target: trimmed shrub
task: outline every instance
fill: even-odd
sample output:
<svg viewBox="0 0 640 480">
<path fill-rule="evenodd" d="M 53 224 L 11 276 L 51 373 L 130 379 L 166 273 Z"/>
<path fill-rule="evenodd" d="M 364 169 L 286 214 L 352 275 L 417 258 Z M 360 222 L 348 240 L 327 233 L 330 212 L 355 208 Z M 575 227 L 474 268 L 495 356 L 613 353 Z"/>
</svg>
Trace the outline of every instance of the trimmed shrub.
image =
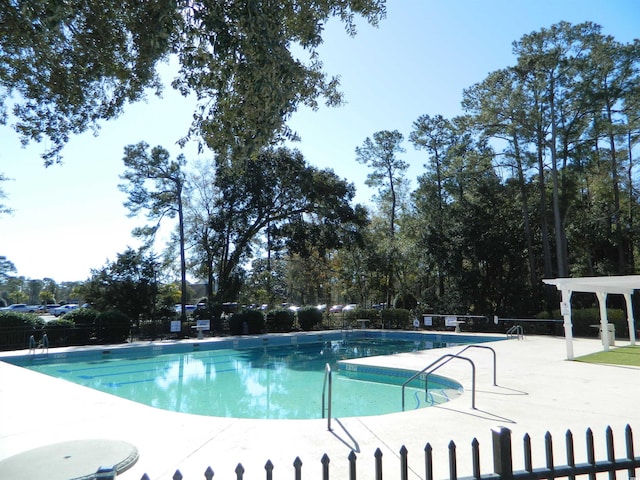
<svg viewBox="0 0 640 480">
<path fill-rule="evenodd" d="M 410 314 L 409 310 L 403 309 L 397 309 L 385 309 L 381 311 L 381 316 L 385 326 L 385 328 L 396 328 L 403 329 L 408 327 L 410 323 Z"/>
<path fill-rule="evenodd" d="M 96 335 L 95 328 L 96 322 L 99 312 L 93 309 L 87 308 L 79 308 L 66 313 L 63 318 L 64 320 L 68 320 L 74 323 L 76 328 L 70 344 L 79 345 L 91 343 L 91 338 L 95 339 Z"/>
<path fill-rule="evenodd" d="M 98 341 L 102 343 L 123 343 L 129 335 L 131 326 L 131 322 L 125 314 L 116 310 L 110 310 L 99 313 L 96 319 L 96 330 Z"/>
<path fill-rule="evenodd" d="M 298 318 L 298 322 L 302 330 L 307 331 L 311 331 L 314 327 L 322 322 L 322 311 L 317 308 L 312 306 L 307 306 L 309 307 L 304 307 L 298 310 L 297 314 Z"/>
<path fill-rule="evenodd" d="M 599 329 L 591 326 L 600 324 L 600 313 L 599 308 L 594 308 L 572 309 L 571 314 L 573 328 L 572 331 L 574 336 L 595 337 L 599 336 Z M 608 323 L 615 325 L 615 334 L 617 338 L 629 336 L 628 325 L 625 311 L 620 309 L 607 308 L 607 315 Z M 563 319 L 560 310 L 553 310 L 550 315 L 548 312 L 540 312 L 535 318 L 544 318 Z M 558 331 L 563 328 L 558 324 Z"/>
<path fill-rule="evenodd" d="M 413 310 L 418 304 L 418 302 L 414 295 L 410 293 L 400 293 L 394 298 L 393 303 L 394 308 L 399 309 Z"/>
<path fill-rule="evenodd" d="M 288 309 L 276 309 L 271 311 L 267 314 L 266 323 L 267 331 L 272 332 L 278 332 L 280 333 L 292 331 L 295 318 L 295 313 Z"/>
<path fill-rule="evenodd" d="M 233 315 L 229 320 L 230 333 L 233 335 L 252 334 L 259 334 L 264 332 L 265 322 L 262 312 L 257 310 L 244 310 Z"/>
<path fill-rule="evenodd" d="M 369 319 L 368 328 L 377 328 L 381 327 L 381 320 L 380 311 L 373 309 L 357 308 L 352 310 L 349 310 L 343 313 L 345 321 L 352 325 L 355 324 L 356 319 Z"/>
<path fill-rule="evenodd" d="M 43 330 L 43 334 L 46 332 L 50 347 L 77 345 L 84 344 L 78 342 L 76 338 L 76 330 L 74 322 L 71 320 L 67 319 L 65 314 L 65 318 L 61 318 L 53 320 L 47 323 Z"/>
<path fill-rule="evenodd" d="M 45 323 L 40 317 L 34 314 L 17 312 L 4 311 L 0 311 L 0 349 L 7 350 L 7 349 L 24 348 L 28 347 L 30 336 L 35 333 L 43 327 Z"/>
</svg>

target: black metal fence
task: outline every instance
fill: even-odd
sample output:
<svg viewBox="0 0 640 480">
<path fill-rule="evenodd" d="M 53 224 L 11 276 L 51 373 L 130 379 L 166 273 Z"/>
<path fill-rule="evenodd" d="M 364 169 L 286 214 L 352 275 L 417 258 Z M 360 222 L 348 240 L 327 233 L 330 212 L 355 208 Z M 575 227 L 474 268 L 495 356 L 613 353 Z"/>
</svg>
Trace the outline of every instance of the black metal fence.
<svg viewBox="0 0 640 480">
<path fill-rule="evenodd" d="M 526 434 L 523 439 L 524 468 L 514 470 L 513 463 L 511 432 L 508 428 L 502 427 L 492 431 L 493 455 L 493 472 L 483 474 L 480 467 L 480 443 L 474 438 L 472 442 L 472 477 L 458 477 L 457 466 L 456 446 L 454 442 L 448 444 L 449 480 L 534 480 L 564 478 L 574 480 L 577 475 L 586 475 L 591 480 L 595 480 L 598 473 L 608 473 L 609 480 L 615 480 L 617 472 L 626 471 L 625 479 L 636 480 L 636 468 L 640 467 L 640 457 L 634 456 L 632 428 L 628 424 L 625 429 L 625 454 L 617 459 L 614 449 L 613 432 L 610 426 L 606 430 L 606 459 L 596 460 L 593 434 L 590 428 L 585 433 L 587 462 L 576 464 L 573 434 L 569 429 L 565 436 L 566 456 L 565 465 L 558 465 L 553 453 L 553 442 L 551 434 L 547 432 L 544 440 L 545 466 L 533 467 L 530 435 Z M 433 469 L 433 450 L 428 442 L 424 449 L 424 480 L 434 480 Z M 403 445 L 400 450 L 400 464 L 397 478 L 401 480 L 409 480 L 408 451 Z M 357 480 L 357 456 L 353 450 L 348 457 L 349 480 Z M 382 451 L 378 448 L 374 454 L 375 470 L 375 480 L 382 480 Z M 329 480 L 330 476 L 329 466 L 330 460 L 326 453 L 322 458 L 322 480 Z M 302 480 L 302 460 L 297 456 L 293 464 L 295 480 Z M 273 472 L 274 466 L 270 460 L 265 463 L 265 476 L 267 480 L 273 480 Z M 236 480 L 244 480 L 244 467 L 239 463 L 235 470 Z M 209 466 L 204 472 L 205 480 L 211 480 L 214 476 L 214 470 Z M 178 469 L 173 476 L 173 480 L 184 480 L 183 476 Z M 145 473 L 140 480 L 152 480 Z"/>
</svg>

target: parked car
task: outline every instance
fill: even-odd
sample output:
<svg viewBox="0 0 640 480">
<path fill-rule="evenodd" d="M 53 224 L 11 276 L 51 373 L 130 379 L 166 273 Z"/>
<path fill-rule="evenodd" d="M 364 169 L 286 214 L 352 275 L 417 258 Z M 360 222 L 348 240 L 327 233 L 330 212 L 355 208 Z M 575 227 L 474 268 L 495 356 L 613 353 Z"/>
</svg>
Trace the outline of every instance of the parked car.
<svg viewBox="0 0 640 480">
<path fill-rule="evenodd" d="M 356 304 L 348 304 L 342 308 L 342 312 L 353 310 L 357 308 L 359 306 Z"/>
<path fill-rule="evenodd" d="M 56 304 L 49 304 L 45 306 L 45 310 L 50 314 L 52 314 L 52 311 L 55 309 L 59 308 L 62 305 Z"/>
<path fill-rule="evenodd" d="M 68 312 L 76 309 L 79 308 L 78 304 L 67 304 L 51 309 L 49 309 L 49 313 L 57 317 L 61 316 Z"/>
<path fill-rule="evenodd" d="M 191 315 L 196 310 L 196 306 L 194 305 L 189 304 L 185 305 L 185 314 L 187 315 Z M 182 311 L 182 309 L 181 304 L 176 304 L 175 306 L 175 310 L 176 314 L 180 315 Z"/>
<path fill-rule="evenodd" d="M 12 304 L 6 307 L 0 308 L 0 310 L 5 311 L 9 311 L 25 313 L 33 313 L 37 312 L 39 307 L 37 305 L 17 304 Z"/>
<path fill-rule="evenodd" d="M 333 305 L 330 309 L 330 313 L 339 313 L 342 311 L 343 307 L 343 305 L 337 304 L 335 305 Z"/>
</svg>

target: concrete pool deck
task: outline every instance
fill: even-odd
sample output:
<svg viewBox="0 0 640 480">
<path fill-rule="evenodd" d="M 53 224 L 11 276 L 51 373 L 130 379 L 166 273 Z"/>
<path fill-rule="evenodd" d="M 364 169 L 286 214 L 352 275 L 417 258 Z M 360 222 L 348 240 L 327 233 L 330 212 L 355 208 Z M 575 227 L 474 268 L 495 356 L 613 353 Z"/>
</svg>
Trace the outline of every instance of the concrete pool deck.
<svg viewBox="0 0 640 480">
<path fill-rule="evenodd" d="M 464 385 L 465 393 L 455 400 L 435 407 L 380 416 L 333 419 L 333 431 L 327 431 L 327 420 L 255 420 L 207 417 L 169 412 L 142 405 L 5 363 L 0 361 L 0 462 L 12 456 L 60 442 L 77 442 L 85 439 L 126 442 L 138 448 L 139 459 L 130 469 L 118 475 L 118 479 L 139 480 L 145 472 L 151 480 L 170 479 L 178 468 L 186 480 L 203 478 L 205 469 L 211 465 L 216 478 L 233 478 L 238 462 L 245 468 L 245 478 L 265 479 L 265 463 L 270 459 L 274 466 L 273 479 L 293 478 L 295 457 L 302 460 L 302 479 L 322 479 L 321 457 L 326 453 L 330 459 L 330 478 L 348 478 L 348 456 L 352 449 L 356 452 L 358 478 L 373 478 L 375 450 L 382 451 L 384 478 L 399 478 L 399 451 L 404 444 L 408 451 L 410 479 L 424 479 L 424 449 L 427 442 L 433 447 L 435 479 L 449 478 L 448 447 L 450 441 L 455 442 L 458 460 L 456 473 L 460 476 L 471 475 L 471 442 L 475 437 L 480 444 L 482 473 L 492 473 L 492 429 L 502 425 L 512 430 L 514 469 L 522 469 L 522 438 L 526 432 L 531 436 L 534 467 L 544 466 L 544 436 L 547 431 L 553 435 L 556 464 L 565 464 L 565 433 L 569 428 L 574 434 L 576 462 L 586 461 L 584 433 L 590 427 L 594 434 L 597 461 L 606 458 L 605 430 L 608 425 L 613 429 L 617 457 L 624 456 L 624 428 L 628 423 L 634 430 L 635 453 L 640 452 L 640 368 L 590 364 L 566 360 L 565 338 L 544 336 L 528 336 L 523 339 L 486 343 L 497 352 L 497 386 L 493 385 L 492 355 L 485 349 L 469 349 L 464 354 L 476 363 L 476 409 L 471 408 L 471 371 L 468 362 L 453 361 L 438 370 L 437 374 L 453 378 Z M 357 360 L 361 363 L 420 370 L 445 353 L 456 353 L 461 347 Z M 575 357 L 603 350 L 599 339 L 573 339 Z M 617 346 L 629 344 L 618 339 Z M 86 467 L 95 471 L 100 465 Z"/>
</svg>

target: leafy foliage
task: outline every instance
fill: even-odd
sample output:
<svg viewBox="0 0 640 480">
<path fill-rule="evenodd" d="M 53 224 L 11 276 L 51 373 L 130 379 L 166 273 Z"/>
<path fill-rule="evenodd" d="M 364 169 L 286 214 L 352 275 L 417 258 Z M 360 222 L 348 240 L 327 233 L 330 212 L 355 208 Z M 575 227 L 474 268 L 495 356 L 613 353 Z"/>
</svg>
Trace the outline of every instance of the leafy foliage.
<svg viewBox="0 0 640 480">
<path fill-rule="evenodd" d="M 121 343 L 125 341 L 129 335 L 131 327 L 131 321 L 127 315 L 117 310 L 108 310 L 100 313 L 96 318 L 97 336 L 99 341 L 103 343 Z"/>
<path fill-rule="evenodd" d="M 66 346 L 71 345 L 83 345 L 88 343 L 89 337 L 86 331 L 81 331 L 77 329 L 75 324 L 72 320 L 67 319 L 65 314 L 65 318 L 61 318 L 53 320 L 47 323 L 44 331 L 47 335 L 50 347 Z"/>
<path fill-rule="evenodd" d="M 259 334 L 264 332 L 265 326 L 265 319 L 263 314 L 261 311 L 249 309 L 233 314 L 229 322 L 230 333 L 233 335 L 250 334 Z"/>
<path fill-rule="evenodd" d="M 97 128 L 99 120 L 114 118 L 120 114 L 126 102 L 141 100 L 146 87 L 159 88 L 159 81 L 155 72 L 156 63 L 170 51 L 180 21 L 173 1 L 165 0 L 146 2 L 128 0 L 116 2 L 89 2 L 74 0 L 63 2 L 52 2 L 45 0 L 2 1 L 0 12 L 0 106 L 5 106 L 4 99 L 12 95 L 12 114 L 19 120 L 14 127 L 25 143 L 31 140 L 40 141 L 45 137 L 54 145 L 43 155 L 47 165 L 57 160 L 59 153 L 71 134 Z"/>
<path fill-rule="evenodd" d="M 157 222 L 155 226 L 134 229 L 133 233 L 137 236 L 153 239 L 162 219 L 166 217 L 173 218 L 178 215 L 178 228 L 180 259 L 182 320 L 186 320 L 185 307 L 187 296 L 184 214 L 183 209 L 183 191 L 185 180 L 182 170 L 187 160 L 181 155 L 174 161 L 170 160 L 169 152 L 159 146 L 152 148 L 149 153 L 147 143 L 141 142 L 125 147 L 124 161 L 127 171 L 120 177 L 128 183 L 118 185 L 120 189 L 129 196 L 124 206 L 130 210 L 130 216 L 135 216 L 143 209 L 147 211 L 147 218 Z M 148 187 L 148 183 L 153 183 L 153 188 Z"/>
<path fill-rule="evenodd" d="M 266 323 L 267 331 L 272 333 L 277 332 L 290 332 L 293 328 L 295 317 L 295 313 L 288 309 L 275 309 L 268 312 L 266 318 Z"/>
<path fill-rule="evenodd" d="M 172 85 L 184 94 L 194 91 L 201 102 L 194 113 L 193 125 L 187 136 L 199 136 L 206 145 L 219 152 L 260 148 L 279 136 L 292 136 L 284 124 L 300 104 L 316 107 L 317 97 L 322 96 L 332 105 L 340 102 L 336 78 L 326 78 L 316 49 L 322 41 L 323 24 L 331 17 L 338 17 L 345 23 L 348 33 L 355 34 L 354 15 L 360 15 L 374 25 L 385 13 L 384 0 L 289 0 L 277 2 L 231 1 L 220 2 L 160 0 L 141 2 L 135 0 L 90 2 L 79 0 L 52 2 L 45 0 L 4 0 L 0 10 L 0 112 L 8 105 L 17 121 L 15 128 L 25 142 L 47 139 L 54 145 L 43 155 L 47 164 L 57 161 L 61 150 L 71 134 L 98 128 L 99 121 L 118 117 L 126 103 L 141 100 L 147 88 L 160 89 L 156 71 L 157 64 L 171 54 L 176 54 L 182 68 Z M 293 51 L 310 55 L 306 64 L 294 55 Z"/>
<path fill-rule="evenodd" d="M 301 329 L 305 331 L 309 331 L 313 330 L 316 326 L 321 324 L 323 315 L 322 316 L 322 311 L 315 307 L 310 306 L 300 308 L 297 312 L 298 322 Z"/>
<path fill-rule="evenodd" d="M 137 251 L 130 248 L 117 256 L 117 260 L 108 264 L 101 269 L 92 272 L 92 276 L 85 284 L 83 288 L 85 298 L 87 302 L 95 306 L 97 311 L 116 310 L 122 312 L 137 323 L 140 318 L 151 318 L 155 310 L 157 297 L 157 289 L 156 284 L 159 267 L 153 257 L 146 255 L 145 250 Z"/>
<path fill-rule="evenodd" d="M 361 207 L 353 208 L 350 203 L 355 193 L 352 185 L 338 178 L 333 172 L 308 166 L 299 152 L 280 148 L 263 150 L 257 158 L 244 165 L 220 160 L 217 168 L 216 183 L 219 196 L 209 221 L 212 227 L 210 245 L 215 248 L 219 283 L 217 297 L 219 301 L 235 300 L 242 284 L 241 263 L 252 256 L 257 243 L 266 236 L 268 250 L 285 250 L 308 257 L 314 248 L 323 252 L 351 241 L 357 230 L 356 226 L 365 222 Z"/>
<path fill-rule="evenodd" d="M 26 326 L 34 328 L 41 328 L 45 322 L 38 316 L 34 314 L 8 311 L 0 311 L 0 324 L 4 327 L 13 327 Z"/>
</svg>

